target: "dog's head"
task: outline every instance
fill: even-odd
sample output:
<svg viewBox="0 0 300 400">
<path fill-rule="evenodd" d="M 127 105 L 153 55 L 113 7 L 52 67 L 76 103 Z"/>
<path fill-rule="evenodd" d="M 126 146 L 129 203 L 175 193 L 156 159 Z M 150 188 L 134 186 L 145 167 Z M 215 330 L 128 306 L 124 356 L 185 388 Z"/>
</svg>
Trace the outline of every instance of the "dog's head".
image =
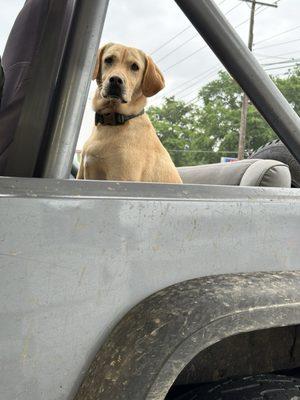
<svg viewBox="0 0 300 400">
<path fill-rule="evenodd" d="M 164 78 L 158 68 L 150 57 L 146 55 L 140 50 L 117 44 L 110 43 L 99 49 L 95 70 L 92 78 L 97 80 L 98 87 L 98 91 L 103 99 L 122 104 L 128 104 L 134 101 L 141 96 L 150 97 L 162 90 L 164 86 Z"/>
</svg>

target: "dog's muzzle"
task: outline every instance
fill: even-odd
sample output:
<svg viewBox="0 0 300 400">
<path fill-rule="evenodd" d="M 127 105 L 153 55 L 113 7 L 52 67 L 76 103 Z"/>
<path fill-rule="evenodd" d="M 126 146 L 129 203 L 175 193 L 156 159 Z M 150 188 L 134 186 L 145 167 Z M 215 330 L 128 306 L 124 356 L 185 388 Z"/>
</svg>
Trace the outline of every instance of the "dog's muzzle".
<svg viewBox="0 0 300 400">
<path fill-rule="evenodd" d="M 124 81 L 118 76 L 113 76 L 109 78 L 109 81 L 106 87 L 104 98 L 108 98 L 121 100 L 124 103 L 128 102 L 124 100 L 124 95 L 125 89 L 124 85 Z"/>
</svg>

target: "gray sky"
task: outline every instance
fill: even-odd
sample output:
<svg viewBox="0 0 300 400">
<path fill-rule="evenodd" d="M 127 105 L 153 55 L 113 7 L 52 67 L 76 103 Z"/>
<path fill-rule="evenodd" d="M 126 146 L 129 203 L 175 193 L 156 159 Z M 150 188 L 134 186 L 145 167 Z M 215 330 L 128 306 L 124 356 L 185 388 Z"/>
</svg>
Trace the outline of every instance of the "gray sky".
<svg viewBox="0 0 300 400">
<path fill-rule="evenodd" d="M 164 94 L 169 95 L 176 94 L 177 98 L 189 101 L 195 98 L 200 87 L 216 77 L 217 73 L 222 67 L 220 63 L 195 30 L 173 0 L 111 0 L 101 41 L 102 44 L 109 42 L 117 42 L 143 49 L 146 53 L 150 53 L 164 73 L 166 81 L 166 88 L 150 100 L 149 104 L 159 104 L 162 100 Z M 254 51 L 261 63 L 270 63 L 293 58 L 300 58 L 300 0 L 278 0 L 278 9 L 270 7 L 258 7 L 255 20 Z M 238 0 L 215 0 L 234 27 L 240 25 L 237 30 L 243 40 L 247 41 L 250 10 L 248 3 Z M 1 4 L 0 23 L 0 55 L 3 51 L 7 36 L 14 20 L 24 1 L 20 0 L 0 0 Z M 92 84 L 80 137 L 79 149 L 90 132 L 90 128 L 93 123 L 93 114 L 91 110 L 90 100 L 95 87 Z M 274 70 L 269 71 L 275 75 L 286 73 L 287 69 L 280 65 Z M 154 51 L 186 28 L 184 32 L 158 51 Z M 191 56 L 190 55 L 204 46 L 203 49 Z M 274 4 L 276 0 L 264 0 Z M 292 31 L 283 34 L 287 29 Z"/>
<path fill-rule="evenodd" d="M 0 14 L 0 55 L 2 55 L 8 35 L 16 17 L 19 11 L 24 3 L 24 0 L 0 0 L 1 11 Z"/>
</svg>

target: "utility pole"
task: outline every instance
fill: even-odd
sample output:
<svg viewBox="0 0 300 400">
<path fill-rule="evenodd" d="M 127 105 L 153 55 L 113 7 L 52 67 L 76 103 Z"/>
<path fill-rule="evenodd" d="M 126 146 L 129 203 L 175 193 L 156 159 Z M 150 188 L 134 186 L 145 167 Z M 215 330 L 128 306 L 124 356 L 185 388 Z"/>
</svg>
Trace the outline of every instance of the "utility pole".
<svg viewBox="0 0 300 400">
<path fill-rule="evenodd" d="M 239 131 L 238 160 L 244 159 L 245 147 L 245 143 L 247 124 L 247 119 L 249 100 L 248 96 L 244 92 L 243 97 L 241 115 L 240 127 Z M 251 3 L 251 7 L 250 24 L 249 28 L 248 45 L 249 50 L 252 51 L 253 46 L 254 32 L 254 28 L 255 10 L 257 4 L 267 6 L 274 7 L 278 7 L 277 4 L 270 4 L 254 0 L 240 0 Z"/>
</svg>

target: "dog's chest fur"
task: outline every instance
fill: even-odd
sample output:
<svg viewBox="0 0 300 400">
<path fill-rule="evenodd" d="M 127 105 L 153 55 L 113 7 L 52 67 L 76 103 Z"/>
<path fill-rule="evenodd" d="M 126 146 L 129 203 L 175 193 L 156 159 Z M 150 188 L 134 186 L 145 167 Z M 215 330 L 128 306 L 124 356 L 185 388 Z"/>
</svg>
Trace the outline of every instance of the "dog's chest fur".
<svg viewBox="0 0 300 400">
<path fill-rule="evenodd" d="M 128 162 L 137 156 L 137 152 L 146 154 L 153 146 L 153 134 L 156 142 L 157 138 L 153 127 L 147 116 L 142 116 L 137 120 L 131 120 L 122 125 L 117 126 L 99 125 L 95 127 L 93 132 L 84 149 L 85 157 L 91 162 L 93 159 L 105 164 L 113 159 L 113 162 Z M 145 130 L 145 122 L 151 126 L 151 134 L 148 126 Z"/>
</svg>

